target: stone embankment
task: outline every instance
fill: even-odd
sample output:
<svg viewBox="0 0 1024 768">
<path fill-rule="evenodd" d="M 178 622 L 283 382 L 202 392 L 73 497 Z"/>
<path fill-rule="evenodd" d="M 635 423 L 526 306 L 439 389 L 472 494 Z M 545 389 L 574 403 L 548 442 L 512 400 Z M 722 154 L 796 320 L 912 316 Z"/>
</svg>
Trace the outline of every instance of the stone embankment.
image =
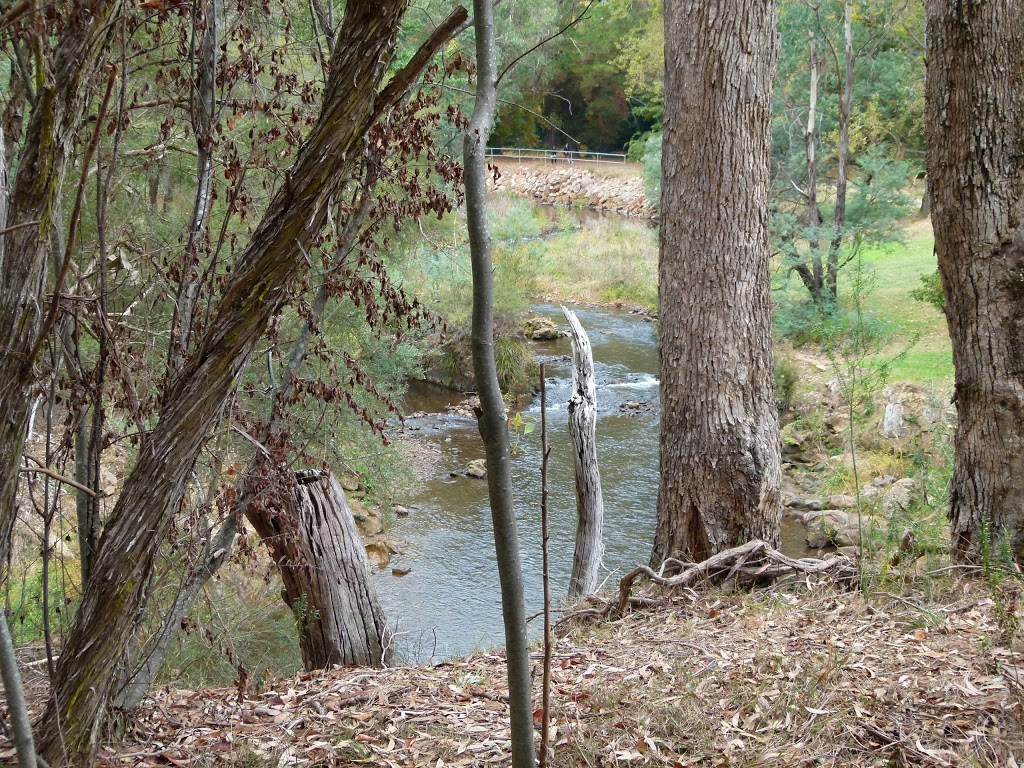
<svg viewBox="0 0 1024 768">
<path fill-rule="evenodd" d="M 494 187 L 541 203 L 581 206 L 593 210 L 653 220 L 657 218 L 657 211 L 648 203 L 639 171 L 634 173 L 624 172 L 623 166 L 615 166 L 616 173 L 608 173 L 584 167 L 581 161 L 570 167 L 563 160 L 556 164 L 534 163 L 519 164 L 514 160 L 503 161 L 499 158 L 491 162 L 497 164 L 499 170 Z"/>
</svg>

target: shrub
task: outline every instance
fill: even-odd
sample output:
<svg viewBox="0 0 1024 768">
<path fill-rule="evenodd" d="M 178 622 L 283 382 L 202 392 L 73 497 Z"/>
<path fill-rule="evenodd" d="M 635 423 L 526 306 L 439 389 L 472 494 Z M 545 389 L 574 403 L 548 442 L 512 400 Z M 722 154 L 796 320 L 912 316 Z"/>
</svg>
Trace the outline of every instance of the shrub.
<svg viewBox="0 0 1024 768">
<path fill-rule="evenodd" d="M 937 269 L 929 274 L 922 275 L 920 278 L 922 285 L 911 291 L 911 296 L 915 299 L 930 304 L 940 311 L 944 311 L 945 307 L 945 296 L 942 285 L 940 274 Z"/>
</svg>

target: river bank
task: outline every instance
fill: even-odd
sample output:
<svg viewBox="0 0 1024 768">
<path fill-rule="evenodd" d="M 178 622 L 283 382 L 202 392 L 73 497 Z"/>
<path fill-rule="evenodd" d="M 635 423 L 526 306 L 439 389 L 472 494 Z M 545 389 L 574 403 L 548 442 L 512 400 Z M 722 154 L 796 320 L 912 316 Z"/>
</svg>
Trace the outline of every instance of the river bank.
<svg viewBox="0 0 1024 768">
<path fill-rule="evenodd" d="M 517 195 L 538 203 L 584 207 L 592 210 L 652 221 L 657 220 L 657 210 L 648 202 L 640 169 L 636 164 L 613 165 L 609 164 L 594 164 L 577 161 L 571 167 L 564 159 L 553 162 L 535 161 L 496 157 L 490 161 L 498 170 L 494 177 L 493 186 L 495 190 Z"/>
<path fill-rule="evenodd" d="M 830 590 L 778 589 L 746 595 L 653 595 L 655 606 L 607 621 L 570 627 L 553 646 L 551 765 L 786 766 L 1017 766 L 1024 758 L 1021 715 L 1023 659 L 1019 651 L 992 643 L 1002 635 L 991 595 L 980 581 L 942 581 L 911 571 L 903 598 Z M 425 767 L 507 764 L 509 732 L 503 655 L 496 651 L 433 666 L 337 670 L 220 689 L 157 691 L 135 718 L 132 738 L 105 745 L 99 758 L 104 766 L 297 766 L 366 764 Z M 539 706 L 539 672 L 535 676 L 535 706 Z M 532 654 L 539 671 L 540 652 Z"/>
</svg>

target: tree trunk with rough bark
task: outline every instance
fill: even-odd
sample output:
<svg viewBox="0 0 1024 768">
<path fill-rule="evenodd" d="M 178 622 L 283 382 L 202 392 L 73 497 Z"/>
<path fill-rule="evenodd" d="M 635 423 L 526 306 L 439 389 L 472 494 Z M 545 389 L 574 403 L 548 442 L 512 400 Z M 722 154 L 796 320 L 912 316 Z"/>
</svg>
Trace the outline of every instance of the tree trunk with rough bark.
<svg viewBox="0 0 1024 768">
<path fill-rule="evenodd" d="M 165 394 L 159 421 L 140 449 L 138 461 L 129 475 L 99 543 L 92 580 L 83 597 L 74 626 L 63 647 L 51 698 L 39 726 L 40 750 L 52 767 L 72 763 L 88 766 L 95 752 L 100 723 L 108 701 L 113 673 L 141 619 L 156 556 L 186 490 L 198 453 L 217 419 L 248 356 L 288 297 L 289 285 L 306 269 L 305 253 L 326 222 L 328 210 L 340 184 L 352 175 L 363 137 L 378 115 L 395 102 L 391 85 L 380 94 L 376 91 L 393 53 L 397 33 L 406 8 L 404 0 L 348 3 L 319 119 L 298 154 L 286 184 L 275 195 L 236 269 L 207 331 Z"/>
<path fill-rule="evenodd" d="M 603 549 L 603 502 L 596 446 L 596 420 L 597 410 L 593 355 L 588 336 L 574 313 L 563 306 L 562 311 L 570 325 L 573 355 L 572 395 L 567 406 L 569 430 L 574 449 L 573 453 L 577 508 L 577 524 L 573 566 L 570 578 L 568 594 L 571 601 L 594 593 L 598 588 Z"/>
<path fill-rule="evenodd" d="M 533 768 L 534 762 L 531 680 L 527 639 L 523 584 L 511 479 L 511 450 L 503 398 L 497 376 L 494 349 L 492 244 L 487 219 L 487 176 L 484 155 L 496 111 L 497 96 L 496 50 L 492 0 L 473 0 L 478 79 L 473 113 L 464 140 L 464 157 L 467 222 L 473 274 L 472 351 L 474 374 L 481 403 L 478 424 L 485 450 L 489 496 L 505 633 L 513 768 Z"/>
<path fill-rule="evenodd" d="M 953 3 L 930 0 L 927 4 L 927 49 L 926 112 L 927 168 L 936 251 L 946 298 L 945 312 L 952 341 L 958 419 L 949 509 L 953 551 L 959 559 L 976 560 L 985 546 L 995 554 L 1006 540 L 1018 563 L 1024 562 L 1024 372 L 1024 84 L 1024 4 L 1016 0 Z"/>
<path fill-rule="evenodd" d="M 270 549 L 272 558 L 280 571 L 284 586 L 282 596 L 295 615 L 305 670 L 328 669 L 333 665 L 384 666 L 394 658 L 390 631 L 377 597 L 364 547 L 343 490 L 333 475 L 304 471 L 295 474 L 296 484 L 289 509 L 282 515 L 260 515 L 257 532 Z"/>
<path fill-rule="evenodd" d="M 9 200 L 7 227 L 0 256 L 0 568 L 5 566 L 16 512 L 17 470 L 26 434 L 34 358 L 38 355 L 47 307 L 44 291 L 51 232 L 64 224 L 57 215 L 65 174 L 76 148 L 78 135 L 88 111 L 103 44 L 122 9 L 121 1 L 100 1 L 92 5 L 55 45 L 52 57 L 44 66 L 43 81 L 37 91 Z"/>
<path fill-rule="evenodd" d="M 661 468 L 653 562 L 657 567 L 668 557 L 683 556 L 698 562 L 719 551 L 758 537 L 776 545 L 779 537 L 781 468 L 778 418 L 774 399 L 768 232 L 769 148 L 772 86 L 778 50 L 774 3 L 767 0 L 674 0 L 665 6 L 666 86 L 660 276 Z"/>
</svg>

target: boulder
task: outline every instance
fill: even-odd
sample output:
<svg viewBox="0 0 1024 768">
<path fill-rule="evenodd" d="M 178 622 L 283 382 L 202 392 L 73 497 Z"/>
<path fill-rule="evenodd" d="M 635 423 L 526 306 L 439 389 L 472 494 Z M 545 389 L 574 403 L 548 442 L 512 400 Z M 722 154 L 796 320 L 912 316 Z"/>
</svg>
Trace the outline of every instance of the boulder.
<svg viewBox="0 0 1024 768">
<path fill-rule="evenodd" d="M 384 537 L 378 537 L 370 541 L 367 541 L 364 546 L 371 565 L 378 569 L 383 569 L 389 564 L 393 555 L 401 551 L 395 542 Z"/>
<path fill-rule="evenodd" d="M 371 510 L 358 499 L 350 498 L 348 501 L 356 524 L 362 535 L 367 537 L 379 534 L 383 531 L 383 525 L 376 511 Z"/>
<path fill-rule="evenodd" d="M 897 439 L 905 437 L 908 433 L 907 423 L 904 418 L 904 408 L 902 403 L 898 401 L 894 401 L 886 404 L 885 409 L 880 428 L 880 432 L 883 438 Z"/>
<path fill-rule="evenodd" d="M 806 542 L 809 548 L 820 548 L 837 544 L 840 537 L 841 532 L 849 527 L 850 519 L 847 513 L 837 510 L 822 510 L 805 514 L 804 520 L 807 527 Z"/>
<path fill-rule="evenodd" d="M 795 496 L 789 500 L 787 506 L 798 510 L 809 511 L 818 511 L 823 510 L 825 506 L 822 499 L 814 497 L 803 497 Z"/>
<path fill-rule="evenodd" d="M 857 507 L 857 501 L 855 497 L 847 494 L 836 494 L 831 496 L 827 500 L 827 506 L 831 509 L 852 509 Z"/>
<path fill-rule="evenodd" d="M 917 483 L 913 478 L 904 478 L 893 483 L 886 491 L 883 496 L 882 503 L 883 510 L 891 514 L 898 511 L 909 511 L 916 495 Z"/>
</svg>

